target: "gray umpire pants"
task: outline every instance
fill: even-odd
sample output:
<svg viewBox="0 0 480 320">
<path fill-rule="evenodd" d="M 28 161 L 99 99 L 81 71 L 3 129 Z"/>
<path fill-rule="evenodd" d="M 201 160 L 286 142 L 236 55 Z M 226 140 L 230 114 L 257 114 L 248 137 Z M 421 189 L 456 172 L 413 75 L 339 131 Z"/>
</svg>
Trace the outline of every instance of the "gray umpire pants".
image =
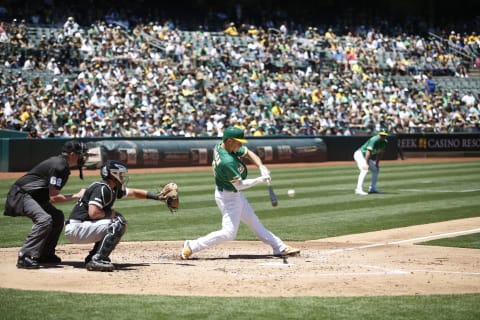
<svg viewBox="0 0 480 320">
<path fill-rule="evenodd" d="M 31 230 L 19 252 L 19 257 L 28 256 L 34 258 L 39 258 L 43 256 L 51 256 L 55 254 L 55 249 L 64 224 L 64 216 L 63 212 L 55 207 L 49 202 L 39 203 L 28 194 L 23 192 L 14 185 L 10 190 L 7 196 L 7 201 L 4 214 L 12 216 L 25 216 L 31 219 L 33 223 Z"/>
</svg>

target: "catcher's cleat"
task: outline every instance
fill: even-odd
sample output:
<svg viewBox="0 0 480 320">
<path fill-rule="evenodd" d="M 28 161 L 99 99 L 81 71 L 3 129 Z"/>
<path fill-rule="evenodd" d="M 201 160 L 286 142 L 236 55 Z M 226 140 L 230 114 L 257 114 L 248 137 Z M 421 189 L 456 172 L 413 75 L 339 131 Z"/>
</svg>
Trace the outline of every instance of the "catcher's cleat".
<svg viewBox="0 0 480 320">
<path fill-rule="evenodd" d="M 95 255 L 93 254 L 89 254 L 85 259 L 85 265 L 87 264 L 91 261 L 93 256 Z M 111 259 L 108 257 L 107 257 L 103 259 L 104 261 L 111 262 Z"/>
<path fill-rule="evenodd" d="M 189 242 L 187 239 L 184 243 L 181 254 L 181 259 L 184 260 L 188 260 L 193 253 L 191 248 L 190 247 Z"/>
<path fill-rule="evenodd" d="M 292 256 L 297 255 L 300 253 L 300 249 L 294 247 L 288 246 L 278 254 L 274 255 L 276 256 L 283 257 L 288 256 Z"/>
<path fill-rule="evenodd" d="M 114 270 L 114 265 L 110 262 L 106 260 L 103 260 L 93 257 L 91 261 L 89 261 L 86 265 L 87 270 L 90 271 L 95 271 L 110 272 Z"/>
</svg>

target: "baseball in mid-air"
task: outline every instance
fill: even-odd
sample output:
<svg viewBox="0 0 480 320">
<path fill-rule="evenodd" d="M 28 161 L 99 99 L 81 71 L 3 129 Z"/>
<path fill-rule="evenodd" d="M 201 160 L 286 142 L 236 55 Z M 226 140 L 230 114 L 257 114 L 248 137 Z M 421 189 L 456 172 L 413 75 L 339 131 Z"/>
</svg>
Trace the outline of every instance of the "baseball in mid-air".
<svg viewBox="0 0 480 320">
<path fill-rule="evenodd" d="M 295 190 L 291 189 L 289 189 L 288 192 L 288 196 L 290 197 L 294 197 L 295 195 Z"/>
</svg>

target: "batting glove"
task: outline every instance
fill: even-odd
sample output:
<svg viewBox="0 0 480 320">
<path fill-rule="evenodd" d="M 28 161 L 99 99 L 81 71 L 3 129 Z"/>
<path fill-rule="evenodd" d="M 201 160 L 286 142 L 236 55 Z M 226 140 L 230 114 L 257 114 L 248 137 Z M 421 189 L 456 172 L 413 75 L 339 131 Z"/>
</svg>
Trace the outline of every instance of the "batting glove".
<svg viewBox="0 0 480 320">
<path fill-rule="evenodd" d="M 270 181 L 271 179 L 270 175 L 263 175 L 257 179 L 260 179 L 260 181 L 266 183 Z"/>
<path fill-rule="evenodd" d="M 269 176 L 270 174 L 270 172 L 266 166 L 263 165 L 259 167 L 261 175 L 264 176 Z"/>
</svg>

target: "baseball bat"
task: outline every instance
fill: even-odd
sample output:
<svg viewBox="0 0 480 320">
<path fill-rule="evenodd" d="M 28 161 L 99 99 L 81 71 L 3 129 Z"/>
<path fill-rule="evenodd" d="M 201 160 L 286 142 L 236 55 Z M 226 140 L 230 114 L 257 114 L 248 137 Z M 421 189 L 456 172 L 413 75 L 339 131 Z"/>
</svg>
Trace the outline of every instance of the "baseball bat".
<svg viewBox="0 0 480 320">
<path fill-rule="evenodd" d="M 271 184 L 271 179 L 267 180 L 267 184 L 270 198 L 272 206 L 275 207 L 278 205 L 278 201 L 275 193 Z"/>
</svg>

